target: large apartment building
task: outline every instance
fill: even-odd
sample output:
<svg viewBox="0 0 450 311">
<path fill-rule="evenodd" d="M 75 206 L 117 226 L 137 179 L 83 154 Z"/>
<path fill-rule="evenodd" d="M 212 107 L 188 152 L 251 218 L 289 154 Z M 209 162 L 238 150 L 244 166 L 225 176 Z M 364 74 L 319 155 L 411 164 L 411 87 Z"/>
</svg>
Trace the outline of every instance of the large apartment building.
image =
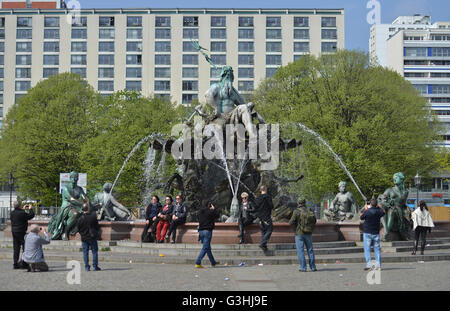
<svg viewBox="0 0 450 311">
<path fill-rule="evenodd" d="M 103 95 L 111 94 L 115 91 L 125 89 L 141 91 L 144 96 L 152 94 L 168 97 L 179 104 L 190 104 L 194 99 L 205 100 L 203 95 L 212 83 L 218 81 L 218 73 L 191 44 L 191 39 L 195 40 L 210 53 L 212 61 L 219 66 L 228 65 L 233 67 L 235 75 L 235 87 L 242 93 L 251 92 L 263 78 L 272 76 L 278 68 L 296 60 L 305 54 L 330 53 L 344 48 L 344 9 L 146 9 L 81 9 L 79 15 L 65 8 L 55 9 L 0 9 L 0 120 L 14 103 L 39 81 L 57 73 L 68 72 L 78 73 Z"/>
</svg>

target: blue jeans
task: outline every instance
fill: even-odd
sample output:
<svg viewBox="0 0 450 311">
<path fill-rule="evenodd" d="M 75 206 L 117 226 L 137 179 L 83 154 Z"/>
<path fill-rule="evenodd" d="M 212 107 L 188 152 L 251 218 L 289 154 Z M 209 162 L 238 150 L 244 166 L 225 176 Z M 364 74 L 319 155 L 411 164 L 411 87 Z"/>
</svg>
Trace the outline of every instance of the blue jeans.
<svg viewBox="0 0 450 311">
<path fill-rule="evenodd" d="M 90 268 L 89 263 L 89 249 L 91 249 L 93 256 L 93 267 L 94 269 L 98 267 L 98 245 L 97 240 L 89 240 L 87 241 L 82 241 L 83 259 L 84 257 L 85 268 Z"/>
<path fill-rule="evenodd" d="M 295 239 L 298 256 L 299 261 L 301 270 L 306 270 L 307 267 L 305 258 L 304 249 L 305 245 L 307 250 L 309 259 L 309 265 L 311 269 L 312 270 L 316 270 L 315 261 L 315 257 L 313 249 L 312 238 L 312 234 L 305 234 L 301 235 L 295 235 Z"/>
<path fill-rule="evenodd" d="M 203 245 L 203 246 L 197 259 L 196 262 L 197 265 L 200 265 L 202 260 L 206 253 L 207 254 L 211 264 L 211 265 L 215 265 L 216 263 L 212 253 L 210 244 L 212 237 L 212 231 L 208 230 L 200 230 L 199 233 L 199 240 Z"/>
<path fill-rule="evenodd" d="M 381 256 L 380 239 L 380 235 L 378 234 L 374 234 L 364 233 L 363 236 L 364 250 L 366 262 L 366 267 L 369 268 L 372 266 L 371 261 L 371 246 L 373 240 L 373 246 L 375 255 L 376 267 L 381 267 Z"/>
</svg>

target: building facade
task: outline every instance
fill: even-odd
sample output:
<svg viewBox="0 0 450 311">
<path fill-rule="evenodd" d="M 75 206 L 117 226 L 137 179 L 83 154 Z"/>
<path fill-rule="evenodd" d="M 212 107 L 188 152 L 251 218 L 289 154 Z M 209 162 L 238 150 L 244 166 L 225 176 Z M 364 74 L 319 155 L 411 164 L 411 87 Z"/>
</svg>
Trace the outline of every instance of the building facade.
<svg viewBox="0 0 450 311">
<path fill-rule="evenodd" d="M 210 53 L 212 61 L 219 66 L 228 65 L 233 67 L 235 76 L 235 87 L 242 93 L 251 92 L 263 78 L 272 76 L 278 68 L 296 60 L 306 54 L 330 53 L 344 48 L 344 9 L 82 9 L 78 15 L 67 9 L 0 9 L 0 121 L 14 103 L 39 81 L 55 74 L 66 72 L 78 73 L 103 95 L 111 94 L 115 91 L 126 89 L 140 91 L 145 97 L 153 94 L 170 98 L 178 104 L 189 104 L 195 99 L 204 101 L 204 94 L 211 84 L 218 80 L 219 71 L 213 69 L 200 53 L 195 50 L 190 41 L 195 40 Z"/>
</svg>

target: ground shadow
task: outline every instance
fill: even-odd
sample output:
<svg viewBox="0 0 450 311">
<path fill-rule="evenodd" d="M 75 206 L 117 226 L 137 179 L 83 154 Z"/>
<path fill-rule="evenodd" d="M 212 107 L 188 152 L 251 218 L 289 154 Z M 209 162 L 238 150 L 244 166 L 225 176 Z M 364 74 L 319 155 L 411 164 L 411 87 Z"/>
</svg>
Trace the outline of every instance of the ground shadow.
<svg viewBox="0 0 450 311">
<path fill-rule="evenodd" d="M 344 271 L 349 269 L 345 268 L 320 268 L 322 269 L 318 269 L 317 272 L 330 271 Z"/>
</svg>

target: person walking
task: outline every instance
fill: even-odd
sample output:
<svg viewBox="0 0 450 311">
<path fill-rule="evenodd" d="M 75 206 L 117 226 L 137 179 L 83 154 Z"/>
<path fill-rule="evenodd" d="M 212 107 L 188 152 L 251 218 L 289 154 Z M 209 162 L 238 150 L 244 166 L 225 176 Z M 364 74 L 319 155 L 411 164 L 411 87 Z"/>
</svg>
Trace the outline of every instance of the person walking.
<svg viewBox="0 0 450 311">
<path fill-rule="evenodd" d="M 430 212 L 429 212 L 425 201 L 421 200 L 419 203 L 419 208 L 417 208 L 413 211 L 412 216 L 413 224 L 413 228 L 415 232 L 415 237 L 414 246 L 413 250 L 412 255 L 416 255 L 417 250 L 419 242 L 419 238 L 421 237 L 421 255 L 424 255 L 424 251 L 426 244 L 426 235 L 427 231 L 431 232 L 431 228 L 435 226 L 434 225 Z"/>
<path fill-rule="evenodd" d="M 361 220 L 364 220 L 363 229 L 363 237 L 364 251 L 366 262 L 366 266 L 363 270 L 368 270 L 372 269 L 371 256 L 371 246 L 373 241 L 373 245 L 375 256 L 375 260 L 376 262 L 375 269 L 381 270 L 381 258 L 380 235 L 380 223 L 381 219 L 385 214 L 384 209 L 377 205 L 377 201 L 374 197 L 370 202 L 370 205 L 365 205 L 362 213 L 360 217 Z"/>
<path fill-rule="evenodd" d="M 268 250 L 267 245 L 273 231 L 273 224 L 271 216 L 272 211 L 273 207 L 274 209 L 271 195 L 267 191 L 267 187 L 263 185 L 260 188 L 260 195 L 256 198 L 255 202 L 256 206 L 256 216 L 260 219 L 261 237 L 261 241 L 259 247 L 265 252 Z"/>
<path fill-rule="evenodd" d="M 157 215 L 158 219 L 158 225 L 157 223 L 156 231 L 157 243 L 164 243 L 164 239 L 166 235 L 168 229 L 170 225 L 170 222 L 171 216 L 173 212 L 173 200 L 171 196 L 166 196 L 165 200 L 166 204 Z"/>
<path fill-rule="evenodd" d="M 14 209 L 10 214 L 11 222 L 11 229 L 13 240 L 13 269 L 28 268 L 19 261 L 20 255 L 20 250 L 22 246 L 22 253 L 25 247 L 25 235 L 27 231 L 28 227 L 28 220 L 31 220 L 35 216 L 34 212 L 28 204 L 23 207 L 26 209 L 22 209 L 21 203 L 15 200 L 13 205 Z"/>
<path fill-rule="evenodd" d="M 92 252 L 93 258 L 93 271 L 100 271 L 101 269 L 98 265 L 98 245 L 97 240 L 100 236 L 100 227 L 97 218 L 96 213 L 90 211 L 89 205 L 85 202 L 82 206 L 82 210 L 83 214 L 79 218 L 77 222 L 78 230 L 80 234 L 82 243 L 83 256 L 85 265 L 85 270 L 90 272 L 89 257 L 89 248 Z"/>
<path fill-rule="evenodd" d="M 51 239 L 45 229 L 43 229 L 44 238 L 39 234 L 41 230 L 37 225 L 33 224 L 30 229 L 30 233 L 26 234 L 25 244 L 25 248 L 22 257 L 23 262 L 27 265 L 28 272 L 38 272 L 36 271 L 44 272 L 49 270 L 48 265 L 46 264 L 43 252 L 42 245 L 49 244 Z"/>
<path fill-rule="evenodd" d="M 187 209 L 182 199 L 182 195 L 178 194 L 176 197 L 176 202 L 174 205 L 173 214 L 172 212 L 172 217 L 167 235 L 165 237 L 168 241 L 170 238 L 172 234 L 172 238 L 171 243 L 175 243 L 176 239 L 176 231 L 178 226 L 185 223 L 186 221 L 187 213 Z"/>
<path fill-rule="evenodd" d="M 145 210 L 145 214 L 146 224 L 142 233 L 141 238 L 142 242 L 152 242 L 156 240 L 156 227 L 158 222 L 158 218 L 157 216 L 160 212 L 162 207 L 159 201 L 160 201 L 158 196 L 154 195 L 152 198 L 152 202 L 149 204 Z M 148 232 L 149 230 L 150 228 L 150 232 Z"/>
<path fill-rule="evenodd" d="M 307 208 L 305 199 L 300 199 L 298 202 L 298 207 L 299 208 L 295 209 L 289 222 L 290 224 L 295 226 L 295 239 L 297 251 L 300 267 L 299 272 L 306 272 L 306 268 L 307 269 L 304 251 L 305 246 L 308 253 L 309 260 L 309 264 L 311 271 L 315 272 L 317 269 L 315 263 L 315 257 L 313 248 L 312 235 L 317 220 L 313 211 Z"/>
<path fill-rule="evenodd" d="M 238 237 L 240 238 L 239 244 L 243 244 L 245 243 L 244 234 L 245 236 L 244 229 L 245 227 L 253 223 L 256 218 L 254 215 L 255 210 L 255 206 L 253 202 L 249 200 L 249 196 L 248 193 L 244 192 L 241 194 L 242 202 L 239 207 L 238 219 L 239 233 Z"/>
<path fill-rule="evenodd" d="M 203 200 L 202 206 L 198 212 L 198 216 L 199 224 L 198 228 L 199 236 L 198 240 L 203 244 L 202 248 L 199 254 L 195 264 L 195 268 L 203 268 L 201 262 L 206 253 L 208 257 L 210 262 L 213 267 L 219 263 L 214 259 L 210 245 L 212 237 L 212 233 L 215 226 L 214 221 L 219 217 L 219 213 L 211 202 L 207 200 Z"/>
</svg>

